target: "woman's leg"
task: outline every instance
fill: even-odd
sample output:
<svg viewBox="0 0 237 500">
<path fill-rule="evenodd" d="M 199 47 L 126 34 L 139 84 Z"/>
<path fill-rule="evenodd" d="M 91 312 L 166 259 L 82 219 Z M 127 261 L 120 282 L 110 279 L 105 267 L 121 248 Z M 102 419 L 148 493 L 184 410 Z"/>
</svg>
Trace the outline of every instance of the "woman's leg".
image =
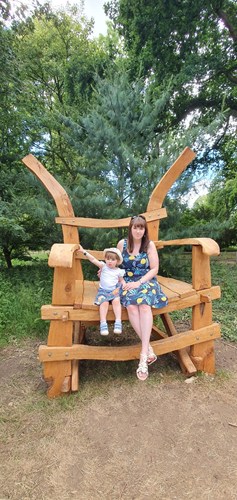
<svg viewBox="0 0 237 500">
<path fill-rule="evenodd" d="M 131 325 L 141 340 L 142 342 L 142 347 L 141 354 L 148 354 L 149 344 L 151 333 L 153 321 L 153 317 L 150 305 L 138 305 L 140 306 L 132 305 L 127 307 L 128 314 Z"/>
<path fill-rule="evenodd" d="M 142 338 L 140 322 L 140 318 L 139 307 L 141 306 L 133 305 L 129 305 L 127 308 L 128 315 L 129 319 L 129 321 L 131 325 L 139 337 L 141 340 Z"/>
<path fill-rule="evenodd" d="M 137 305 L 132 305 L 127 307 L 129 319 L 130 323 L 141 340 L 142 344 L 140 359 L 139 365 L 137 371 L 137 377 L 141 380 L 146 380 L 148 376 L 148 357 L 149 343 L 153 321 L 151 307 L 147 305 L 143 305 L 135 306 Z"/>
<path fill-rule="evenodd" d="M 142 345 L 141 354 L 148 355 L 149 345 L 151 333 L 153 322 L 153 317 L 152 313 L 151 308 L 150 306 L 144 304 L 143 306 L 142 304 L 137 308 L 139 309 L 140 325 L 141 337 Z"/>
</svg>

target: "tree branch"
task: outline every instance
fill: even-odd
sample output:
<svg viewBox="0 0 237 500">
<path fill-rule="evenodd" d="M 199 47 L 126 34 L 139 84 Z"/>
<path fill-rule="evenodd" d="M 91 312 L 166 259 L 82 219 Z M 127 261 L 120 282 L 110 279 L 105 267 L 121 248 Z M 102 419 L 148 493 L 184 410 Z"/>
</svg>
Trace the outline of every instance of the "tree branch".
<svg viewBox="0 0 237 500">
<path fill-rule="evenodd" d="M 222 21 L 225 27 L 228 29 L 229 33 L 235 43 L 237 40 L 237 34 L 232 23 L 230 21 L 227 14 L 220 8 L 216 7 L 218 8 L 213 8 L 214 11 L 217 15 Z"/>
<path fill-rule="evenodd" d="M 176 113 L 176 118 L 173 124 L 177 124 L 181 121 L 186 118 L 187 115 L 193 111 L 194 111 L 201 108 L 213 108 L 211 107 L 218 108 L 216 107 L 221 108 L 222 103 L 222 99 L 207 99 L 199 97 L 197 97 L 186 103 L 186 105 L 179 110 L 178 109 L 174 109 L 175 115 Z M 231 113 L 233 116 L 237 116 L 237 103 L 234 99 L 228 98 L 225 101 L 226 107 L 230 109 Z"/>
</svg>

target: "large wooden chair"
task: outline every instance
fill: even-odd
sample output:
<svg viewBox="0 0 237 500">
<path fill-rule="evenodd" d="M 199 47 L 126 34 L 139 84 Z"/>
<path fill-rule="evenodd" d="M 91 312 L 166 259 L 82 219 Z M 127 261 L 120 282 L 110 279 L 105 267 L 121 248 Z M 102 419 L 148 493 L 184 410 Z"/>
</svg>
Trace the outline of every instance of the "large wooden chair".
<svg viewBox="0 0 237 500">
<path fill-rule="evenodd" d="M 65 190 L 34 156 L 30 154 L 22 160 L 29 170 L 34 173 L 53 197 L 58 211 L 57 223 L 62 225 L 64 243 L 54 244 L 51 250 L 48 263 L 54 270 L 52 305 L 42 305 L 42 319 L 50 321 L 47 345 L 41 345 L 39 349 L 39 359 L 43 363 L 45 380 L 49 381 L 48 397 L 54 397 L 66 392 L 79 390 L 79 361 L 85 359 L 120 361 L 139 359 L 140 351 L 140 343 L 133 345 L 116 346 L 88 345 L 83 344 L 86 326 L 99 323 L 99 309 L 93 303 L 99 281 L 88 281 L 84 279 L 81 261 L 84 257 L 78 250 L 79 240 L 79 228 L 120 228 L 129 226 L 130 218 L 115 220 L 107 220 L 75 217 L 71 203 Z M 162 178 L 152 193 L 144 216 L 148 222 L 149 236 L 155 243 L 158 250 L 169 245 L 190 245 L 192 249 L 192 284 L 173 279 L 158 276 L 158 280 L 169 300 L 168 305 L 160 310 L 153 309 L 153 316 L 160 315 L 164 327 L 164 331 L 153 324 L 153 333 L 157 340 L 152 341 L 152 346 L 157 356 L 174 351 L 177 355 L 182 370 L 188 377 L 199 371 L 215 373 L 214 340 L 220 336 L 220 325 L 212 321 L 212 300 L 220 298 L 220 288 L 211 284 L 210 256 L 219 255 L 219 248 L 216 242 L 209 238 L 194 238 L 166 241 L 159 241 L 158 236 L 160 219 L 167 216 L 166 209 L 162 207 L 163 200 L 175 181 L 195 157 L 194 152 L 186 147 L 183 152 Z M 192 324 L 190 330 L 178 333 L 169 313 L 186 308 L 192 308 Z M 98 258 L 103 259 L 103 252 L 88 250 Z M 110 305 L 108 315 L 108 321 L 114 320 L 112 309 Z M 123 308 L 122 319 L 127 320 L 127 312 Z"/>
</svg>

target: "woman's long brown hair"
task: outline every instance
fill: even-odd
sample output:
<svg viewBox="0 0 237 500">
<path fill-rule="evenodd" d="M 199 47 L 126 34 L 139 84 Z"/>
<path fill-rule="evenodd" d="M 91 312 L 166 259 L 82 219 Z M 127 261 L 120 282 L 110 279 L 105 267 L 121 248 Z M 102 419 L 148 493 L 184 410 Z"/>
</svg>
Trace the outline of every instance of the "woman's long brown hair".
<svg viewBox="0 0 237 500">
<path fill-rule="evenodd" d="M 129 254 L 130 253 L 132 253 L 134 248 L 134 242 L 132 234 L 132 230 L 131 230 L 133 226 L 139 226 L 146 229 L 145 230 L 145 231 L 141 241 L 139 252 L 146 252 L 148 247 L 149 242 L 148 233 L 148 228 L 146 220 L 142 215 L 137 215 L 139 216 L 133 216 L 131 219 L 128 229 L 128 242 L 127 246 Z"/>
</svg>

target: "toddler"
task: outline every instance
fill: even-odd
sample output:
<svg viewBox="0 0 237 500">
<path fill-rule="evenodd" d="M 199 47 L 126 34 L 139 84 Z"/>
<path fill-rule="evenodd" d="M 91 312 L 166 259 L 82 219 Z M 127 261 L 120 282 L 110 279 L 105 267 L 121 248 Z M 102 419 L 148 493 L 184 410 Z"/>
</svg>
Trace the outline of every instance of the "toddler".
<svg viewBox="0 0 237 500">
<path fill-rule="evenodd" d="M 121 310 L 120 295 L 119 293 L 121 284 L 124 282 L 123 277 L 126 272 L 118 267 L 123 261 L 121 253 L 118 248 L 108 248 L 104 250 L 104 257 L 105 261 L 99 261 L 94 257 L 80 245 L 79 249 L 88 259 L 94 265 L 101 269 L 100 278 L 100 284 L 94 303 L 99 306 L 100 316 L 100 335 L 109 335 L 107 320 L 106 321 L 109 304 L 111 302 L 115 316 L 114 333 L 118 334 L 122 334 Z"/>
</svg>

